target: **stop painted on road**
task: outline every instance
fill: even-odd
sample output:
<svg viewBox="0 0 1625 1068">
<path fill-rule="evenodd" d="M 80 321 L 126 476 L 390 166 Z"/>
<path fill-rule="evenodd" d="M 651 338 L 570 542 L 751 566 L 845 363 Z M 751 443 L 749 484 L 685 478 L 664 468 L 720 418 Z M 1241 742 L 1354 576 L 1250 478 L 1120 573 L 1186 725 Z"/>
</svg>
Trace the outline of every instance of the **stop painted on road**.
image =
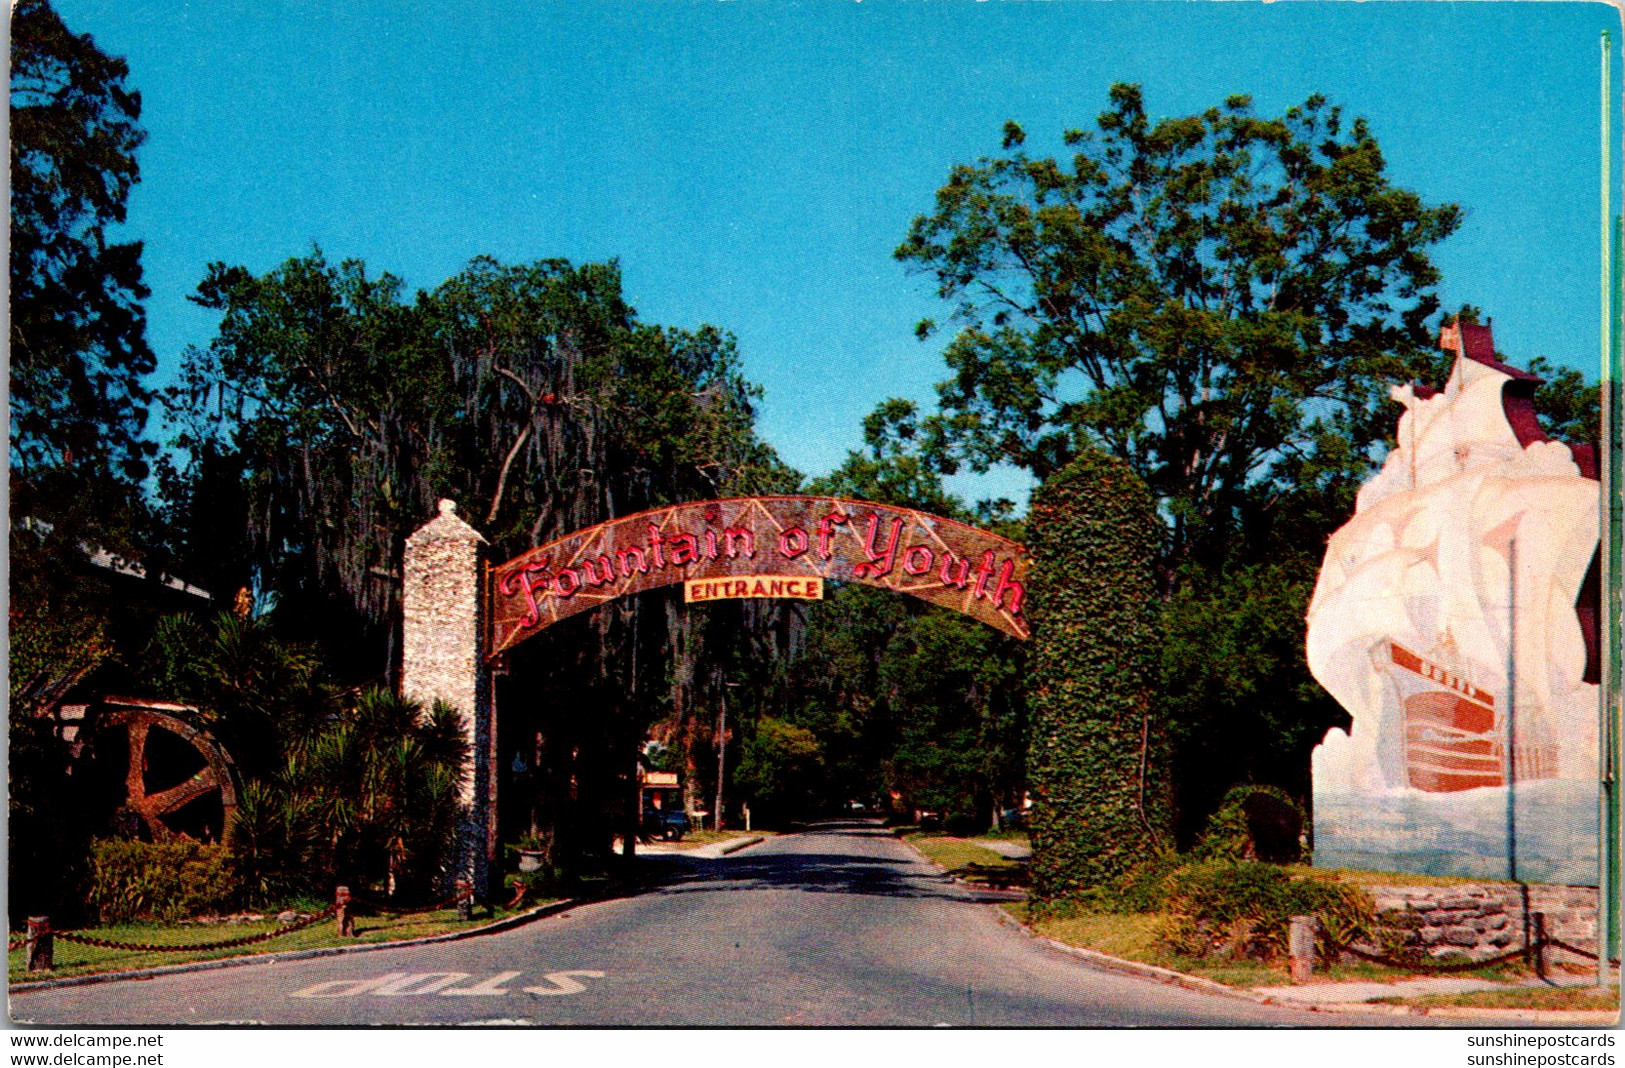
<svg viewBox="0 0 1625 1068">
<path fill-rule="evenodd" d="M 290 994 L 291 998 L 322 999 L 364 996 L 395 997 L 434 995 L 444 996 L 499 997 L 520 993 L 538 996 L 555 996 L 579 994 L 587 989 L 580 979 L 601 979 L 606 974 L 602 971 L 573 969 L 544 973 L 537 984 L 522 986 L 513 985 L 524 973 L 520 971 L 502 971 L 488 978 L 473 982 L 474 974 L 459 972 L 392 972 L 367 978 L 331 980 L 315 984 Z"/>
</svg>

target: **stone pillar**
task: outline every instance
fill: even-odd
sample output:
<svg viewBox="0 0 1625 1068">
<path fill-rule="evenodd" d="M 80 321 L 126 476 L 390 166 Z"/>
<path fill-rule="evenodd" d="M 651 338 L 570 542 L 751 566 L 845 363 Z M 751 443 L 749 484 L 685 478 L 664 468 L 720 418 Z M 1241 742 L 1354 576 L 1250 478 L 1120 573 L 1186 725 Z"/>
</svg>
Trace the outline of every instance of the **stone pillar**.
<svg viewBox="0 0 1625 1068">
<path fill-rule="evenodd" d="M 406 538 L 403 562 L 403 614 L 401 696 L 422 703 L 427 711 L 437 699 L 459 711 L 471 756 L 462 776 L 461 799 L 465 813 L 459 836 L 458 878 L 470 879 L 480 899 L 487 898 L 495 848 L 496 790 L 494 754 L 495 728 L 490 672 L 486 660 L 483 535 L 457 516 L 454 501 L 441 499 L 437 516 Z"/>
</svg>

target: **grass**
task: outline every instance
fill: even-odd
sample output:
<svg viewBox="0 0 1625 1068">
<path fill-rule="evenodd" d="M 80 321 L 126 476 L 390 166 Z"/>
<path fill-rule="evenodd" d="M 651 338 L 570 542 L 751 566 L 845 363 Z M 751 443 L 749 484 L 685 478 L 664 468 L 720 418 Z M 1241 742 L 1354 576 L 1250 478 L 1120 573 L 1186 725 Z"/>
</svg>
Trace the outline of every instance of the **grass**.
<svg viewBox="0 0 1625 1068">
<path fill-rule="evenodd" d="M 1404 873 L 1364 871 L 1360 870 L 1316 868 L 1308 865 L 1298 864 L 1282 866 L 1286 872 L 1295 877 L 1315 877 L 1334 880 L 1356 886 L 1416 886 L 1497 885 L 1505 882 L 1504 880 Z"/>
<path fill-rule="evenodd" d="M 1408 998 L 1378 998 L 1378 1003 L 1407 1005 L 1418 1007 L 1477 1007 L 1550 1011 L 1557 1010 L 1580 1011 L 1619 1011 L 1620 997 L 1618 988 L 1603 990 L 1593 987 L 1516 987 L 1504 989 L 1430 995 Z"/>
<path fill-rule="evenodd" d="M 8 952 L 8 981 L 13 983 L 139 969 L 268 953 L 361 944 L 373 944 L 431 936 L 474 928 L 546 902 L 531 900 L 518 909 L 477 909 L 474 921 L 460 921 L 452 908 L 404 917 L 356 916 L 356 938 L 341 939 L 331 918 L 280 938 L 244 946 L 215 950 L 152 952 L 105 949 L 54 939 L 52 970 L 30 973 L 25 970 L 25 948 Z M 108 940 L 163 945 L 184 945 L 220 941 L 271 931 L 283 926 L 270 919 L 255 921 L 197 924 L 128 923 L 79 929 L 80 933 Z"/>
<path fill-rule="evenodd" d="M 971 841 L 934 832 L 910 831 L 902 836 L 936 864 L 946 869 L 950 875 L 968 882 L 998 887 L 1025 886 L 1027 882 L 1027 866 L 1025 862 L 1010 859 Z"/>
<path fill-rule="evenodd" d="M 1016 902 L 1002 905 L 1012 916 L 1027 924 L 1037 933 L 1065 944 L 1093 950 L 1118 958 L 1169 969 L 1238 987 L 1276 985 L 1289 981 L 1285 963 L 1244 960 L 1220 960 L 1188 957 L 1170 952 L 1158 944 L 1156 937 L 1165 916 L 1159 913 L 1126 913 L 1082 912 L 1067 916 L 1048 916 L 1032 920 L 1027 904 Z"/>
<path fill-rule="evenodd" d="M 681 848 L 698 848 L 708 845 L 735 840 L 746 837 L 771 836 L 774 832 L 762 831 L 727 830 L 720 831 L 710 830 L 696 830 L 689 833 L 676 845 Z"/>
</svg>

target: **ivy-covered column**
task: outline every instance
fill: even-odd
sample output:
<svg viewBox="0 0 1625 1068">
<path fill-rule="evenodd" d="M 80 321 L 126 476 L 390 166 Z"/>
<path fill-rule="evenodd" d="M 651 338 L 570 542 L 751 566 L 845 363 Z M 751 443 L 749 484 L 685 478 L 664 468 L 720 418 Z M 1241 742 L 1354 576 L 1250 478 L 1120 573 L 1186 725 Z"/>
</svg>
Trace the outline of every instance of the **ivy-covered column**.
<svg viewBox="0 0 1625 1068">
<path fill-rule="evenodd" d="M 464 810 L 460 830 L 458 876 L 472 880 L 477 897 L 486 898 L 495 845 L 495 738 L 490 673 L 486 664 L 483 576 L 485 538 L 456 514 L 454 501 L 440 500 L 438 515 L 407 537 L 403 559 L 403 614 L 401 695 L 429 707 L 437 700 L 458 710 L 471 757 L 463 770 L 460 798 Z"/>
<path fill-rule="evenodd" d="M 1154 564 L 1164 530 L 1147 487 L 1123 461 L 1090 450 L 1048 480 L 1036 491 L 1029 518 L 1029 617 L 1033 639 L 1029 778 L 1034 804 L 1031 818 L 1034 892 L 1039 899 L 1053 901 L 1094 887 L 1108 887 L 1133 867 L 1171 845 L 1171 798 L 1165 729 L 1153 716 L 1153 689 L 1159 655 L 1158 614 Z"/>
</svg>

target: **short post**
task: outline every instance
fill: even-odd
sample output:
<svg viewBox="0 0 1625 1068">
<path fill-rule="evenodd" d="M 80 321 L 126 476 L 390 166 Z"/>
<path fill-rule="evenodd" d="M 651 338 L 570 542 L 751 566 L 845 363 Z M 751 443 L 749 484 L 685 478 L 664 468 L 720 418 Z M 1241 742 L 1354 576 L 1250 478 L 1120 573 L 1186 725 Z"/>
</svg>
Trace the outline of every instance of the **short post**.
<svg viewBox="0 0 1625 1068">
<path fill-rule="evenodd" d="M 456 905 L 458 919 L 464 921 L 473 920 L 473 886 L 472 881 L 466 878 L 461 878 L 456 881 L 457 900 Z"/>
<path fill-rule="evenodd" d="M 1526 941 L 1533 953 L 1533 962 L 1537 978 L 1544 980 L 1546 976 L 1546 956 L 1547 936 L 1544 912 L 1537 911 L 1531 913 L 1531 935 Z"/>
<path fill-rule="evenodd" d="M 337 886 L 335 892 L 335 919 L 339 936 L 347 938 L 355 936 L 354 919 L 350 912 L 350 889 L 346 886 Z"/>
<path fill-rule="evenodd" d="M 26 971 L 31 972 L 52 970 L 53 965 L 53 936 L 48 916 L 32 916 L 27 918 L 26 949 Z"/>
<path fill-rule="evenodd" d="M 1289 940 L 1290 970 L 1291 978 L 1294 982 L 1306 982 L 1311 979 L 1314 968 L 1316 952 L 1315 948 L 1317 921 L 1315 916 L 1304 915 L 1290 917 Z"/>
</svg>

